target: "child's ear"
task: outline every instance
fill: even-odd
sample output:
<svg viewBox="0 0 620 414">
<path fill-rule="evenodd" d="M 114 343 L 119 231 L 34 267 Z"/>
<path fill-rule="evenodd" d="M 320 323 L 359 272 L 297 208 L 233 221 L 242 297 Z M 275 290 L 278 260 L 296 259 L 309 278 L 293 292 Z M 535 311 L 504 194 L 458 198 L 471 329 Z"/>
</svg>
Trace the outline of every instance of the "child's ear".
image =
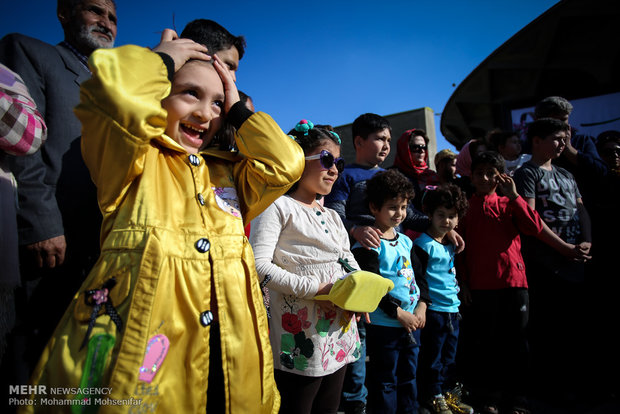
<svg viewBox="0 0 620 414">
<path fill-rule="evenodd" d="M 381 209 L 377 209 L 374 203 L 369 203 L 369 208 L 372 215 L 376 215 L 379 211 Z"/>
</svg>

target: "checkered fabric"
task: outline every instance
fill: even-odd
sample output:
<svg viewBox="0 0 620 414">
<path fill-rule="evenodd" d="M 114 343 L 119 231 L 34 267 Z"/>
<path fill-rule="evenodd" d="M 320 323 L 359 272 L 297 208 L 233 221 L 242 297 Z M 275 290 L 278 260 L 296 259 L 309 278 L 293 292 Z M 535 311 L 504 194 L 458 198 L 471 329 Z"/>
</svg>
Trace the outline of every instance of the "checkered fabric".
<svg viewBox="0 0 620 414">
<path fill-rule="evenodd" d="M 47 135 L 47 128 L 41 114 L 37 111 L 36 106 L 21 78 L 16 74 L 4 66 L 0 64 L 0 149 L 14 155 L 25 155 L 35 153 L 45 140 Z"/>
</svg>

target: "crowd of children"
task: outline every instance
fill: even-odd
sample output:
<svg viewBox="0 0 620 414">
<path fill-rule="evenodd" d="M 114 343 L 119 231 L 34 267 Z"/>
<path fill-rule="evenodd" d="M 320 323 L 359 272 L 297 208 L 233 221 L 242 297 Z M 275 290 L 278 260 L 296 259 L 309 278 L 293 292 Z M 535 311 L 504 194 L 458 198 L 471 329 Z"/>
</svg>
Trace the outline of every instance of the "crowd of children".
<svg viewBox="0 0 620 414">
<path fill-rule="evenodd" d="M 534 377 L 551 392 L 571 391 L 584 384 L 577 376 L 602 372 L 602 367 L 587 368 L 570 344 L 583 340 L 585 294 L 595 290 L 585 283 L 590 260 L 601 273 L 609 263 L 611 241 L 599 217 L 591 219 L 586 204 L 610 217 L 618 206 L 620 166 L 620 133 L 611 130 L 599 138 L 597 161 L 579 154 L 588 139 L 576 134 L 567 123 L 571 108 L 562 98 L 545 99 L 527 132 L 527 145 L 512 131 L 493 131 L 486 137 L 469 141 L 458 154 L 444 148 L 435 158 L 435 172 L 429 164 L 429 137 L 417 127 L 404 132 L 398 141 L 395 166 L 385 169 L 381 166 L 390 152 L 392 128 L 385 118 L 368 112 L 352 123 L 355 160 L 347 165 L 340 155 L 341 139 L 332 127 L 302 120 L 286 135 L 268 115 L 248 109 L 235 85 L 234 69 L 204 45 L 165 29 L 160 44 L 152 50 L 131 46 L 94 52 L 90 61 L 93 77 L 81 85 L 81 102 L 75 111 L 83 126 L 82 154 L 96 185 L 103 218 L 101 255 L 57 327 L 32 376 L 32 384 L 80 388 L 80 398 L 101 397 L 96 391 L 108 386 L 113 400 L 139 399 L 152 412 L 180 412 L 383 413 L 528 413 L 528 397 Z M 355 314 L 314 296 L 329 293 L 334 283 L 356 268 L 370 271 L 390 280 L 394 286 L 370 315 Z M 591 171 L 580 161 L 573 165 L 581 178 L 598 174 L 597 190 L 612 195 L 585 200 L 573 173 L 555 163 L 568 151 L 565 161 L 584 159 L 598 168 Z M 54 407 L 28 405 L 23 412 L 54 411 Z M 264 290 L 269 292 L 270 319 L 263 303 Z M 201 21 L 195 21 L 189 32 L 201 32 Z"/>
</svg>

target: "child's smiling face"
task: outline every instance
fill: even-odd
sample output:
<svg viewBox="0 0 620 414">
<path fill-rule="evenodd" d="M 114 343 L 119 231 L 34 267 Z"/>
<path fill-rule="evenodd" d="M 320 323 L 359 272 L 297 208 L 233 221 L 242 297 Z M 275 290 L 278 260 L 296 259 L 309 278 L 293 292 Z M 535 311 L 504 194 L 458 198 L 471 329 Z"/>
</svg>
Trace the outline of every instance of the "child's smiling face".
<svg viewBox="0 0 620 414">
<path fill-rule="evenodd" d="M 336 165 L 332 165 L 330 169 L 325 169 L 318 158 L 313 160 L 306 160 L 305 168 L 302 176 L 300 180 L 298 189 L 308 194 L 317 194 L 326 195 L 330 193 L 333 185 L 339 174 Z M 326 139 L 317 147 L 310 152 L 305 156 L 310 156 L 318 154 L 325 150 L 332 154 L 334 158 L 340 157 L 340 146 L 331 140 Z"/>
<path fill-rule="evenodd" d="M 375 224 L 384 234 L 391 228 L 398 226 L 406 218 L 407 212 L 408 200 L 402 197 L 396 197 L 391 199 L 385 200 L 381 208 L 377 209 L 374 205 L 370 204 L 369 207 L 371 212 L 375 218 Z"/>
<path fill-rule="evenodd" d="M 459 219 L 458 214 L 456 208 L 447 208 L 443 206 L 438 206 L 432 214 L 431 219 L 431 224 L 429 229 L 432 236 L 442 238 L 446 234 L 454 229 L 458 224 Z"/>
<path fill-rule="evenodd" d="M 174 75 L 170 95 L 162 101 L 162 107 L 168 111 L 166 134 L 182 146 L 189 153 L 196 153 L 203 147 L 208 144 L 221 127 L 223 114 L 224 92 L 222 81 L 212 64 L 199 61 L 190 61 L 181 67 Z"/>
</svg>

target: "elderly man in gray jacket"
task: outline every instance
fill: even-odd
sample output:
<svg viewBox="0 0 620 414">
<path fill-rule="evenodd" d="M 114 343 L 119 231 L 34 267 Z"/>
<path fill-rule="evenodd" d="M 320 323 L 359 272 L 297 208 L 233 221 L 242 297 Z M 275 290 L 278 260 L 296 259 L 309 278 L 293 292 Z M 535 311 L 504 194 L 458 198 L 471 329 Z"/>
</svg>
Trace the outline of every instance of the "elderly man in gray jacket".
<svg viewBox="0 0 620 414">
<path fill-rule="evenodd" d="M 6 162 L 17 180 L 19 201 L 18 226 L 22 283 L 16 294 L 16 325 L 8 339 L 9 345 L 0 368 L 3 390 L 6 384 L 25 384 L 44 347 L 70 300 L 98 257 L 101 218 L 96 201 L 96 191 L 81 156 L 80 145 L 81 125 L 72 110 L 78 104 L 80 83 L 91 76 L 86 61 L 95 48 L 113 47 L 117 31 L 116 5 L 114 0 L 58 0 L 57 16 L 64 30 L 64 41 L 54 46 L 36 39 L 19 34 L 9 34 L 0 41 L 0 61 L 23 78 L 48 127 L 48 140 L 38 153 L 23 157 L 7 157 Z"/>
</svg>

